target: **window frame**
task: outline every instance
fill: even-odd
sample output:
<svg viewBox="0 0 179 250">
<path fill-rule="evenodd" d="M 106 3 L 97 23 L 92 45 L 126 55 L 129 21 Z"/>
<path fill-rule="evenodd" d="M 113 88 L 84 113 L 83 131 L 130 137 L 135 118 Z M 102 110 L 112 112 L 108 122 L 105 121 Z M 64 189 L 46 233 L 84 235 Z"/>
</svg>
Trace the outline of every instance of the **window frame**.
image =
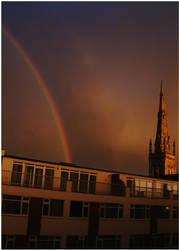
<svg viewBox="0 0 179 250">
<path fill-rule="evenodd" d="M 131 204 L 130 207 L 130 219 L 135 220 L 141 220 L 150 219 L 150 210 L 151 206 L 149 205 L 135 204 Z M 144 218 L 136 218 L 136 210 L 140 208 L 138 207 L 137 209 L 137 206 L 143 206 L 144 208 Z M 133 212 L 133 217 L 132 215 Z"/>
<path fill-rule="evenodd" d="M 44 217 L 57 218 L 63 218 L 64 216 L 64 208 L 65 200 L 53 199 L 43 199 L 42 212 L 42 219 L 43 217 L 46 218 Z M 52 202 L 54 201 L 60 201 L 62 204 L 62 209 L 61 207 L 62 211 L 62 215 L 56 216 L 58 215 L 51 215 L 52 208 L 51 208 L 53 203 Z M 48 214 L 46 215 L 44 215 L 44 210 L 46 205 L 47 206 Z"/>
<path fill-rule="evenodd" d="M 100 203 L 100 218 L 102 219 L 113 220 L 117 220 L 115 219 L 119 220 L 123 218 L 124 206 L 123 204 L 113 203 Z M 117 211 L 117 216 L 115 217 L 116 216 L 112 217 L 108 217 L 108 211 L 109 209 L 113 210 L 116 209 Z M 121 210 L 122 212 L 122 216 L 120 216 Z M 103 209 L 103 214 L 104 214 L 102 217 L 102 211 Z M 113 213 L 112 211 L 111 214 Z"/>
<path fill-rule="evenodd" d="M 79 218 L 80 220 L 80 218 L 84 219 L 88 219 L 89 215 L 89 202 L 81 201 L 77 201 L 71 200 L 70 205 L 69 218 Z M 72 202 L 77 202 L 82 203 L 82 208 L 81 212 L 82 216 L 71 216 L 71 207 L 72 209 L 71 205 L 72 207 Z M 87 210 L 87 216 L 83 216 L 85 215 L 85 210 Z"/>
<path fill-rule="evenodd" d="M 30 235 L 28 239 L 28 247 L 30 247 L 32 249 L 38 249 L 39 247 L 39 245 L 37 245 L 41 242 L 39 241 L 43 242 L 44 240 L 44 242 L 50 240 L 52 240 L 53 246 L 54 247 L 50 249 L 56 249 L 57 249 L 55 245 L 58 242 L 60 246 L 59 249 L 61 248 L 61 238 L 60 236 L 56 236 L 42 235 L 39 236 L 35 235 Z M 32 244 L 34 243 L 35 246 L 33 248 L 31 244 Z M 49 249 L 50 248 L 43 248 L 45 249 Z M 40 238 L 44 237 L 43 238 L 43 239 Z M 49 236 L 49 239 L 48 238 Z"/>
<path fill-rule="evenodd" d="M 28 197 L 19 196 L 9 195 L 4 195 L 6 194 L 2 195 L 2 215 L 11 215 L 20 216 L 18 215 L 23 216 L 28 216 L 29 212 L 29 210 L 30 198 Z M 8 212 L 4 213 L 3 210 L 3 201 L 7 201 L 20 203 L 20 208 L 19 213 L 6 213 Z M 23 210 L 24 204 L 27 204 L 27 213 L 23 213 Z M 9 199 L 4 197 L 4 196 L 19 197 L 19 199 Z"/>
</svg>

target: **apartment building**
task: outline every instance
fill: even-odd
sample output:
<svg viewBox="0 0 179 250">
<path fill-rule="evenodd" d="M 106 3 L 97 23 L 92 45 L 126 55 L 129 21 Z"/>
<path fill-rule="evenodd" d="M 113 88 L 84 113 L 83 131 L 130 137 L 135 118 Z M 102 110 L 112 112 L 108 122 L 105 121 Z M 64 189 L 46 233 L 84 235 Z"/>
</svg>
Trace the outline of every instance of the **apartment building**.
<svg viewBox="0 0 179 250">
<path fill-rule="evenodd" d="M 2 155 L 2 248 L 79 248 L 178 248 L 178 182 L 157 177 L 149 177 L 125 173 L 81 167 L 73 164 L 47 162 L 15 157 L 6 155 Z"/>
</svg>

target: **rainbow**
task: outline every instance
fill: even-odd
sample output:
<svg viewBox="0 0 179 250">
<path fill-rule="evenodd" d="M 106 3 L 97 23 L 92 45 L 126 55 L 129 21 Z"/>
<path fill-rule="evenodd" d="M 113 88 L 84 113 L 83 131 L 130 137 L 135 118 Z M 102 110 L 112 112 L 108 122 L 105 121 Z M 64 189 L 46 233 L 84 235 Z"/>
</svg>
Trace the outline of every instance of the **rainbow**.
<svg viewBox="0 0 179 250">
<path fill-rule="evenodd" d="M 22 47 L 8 30 L 4 27 L 2 27 L 2 30 L 8 39 L 23 57 L 25 59 L 24 60 L 30 69 L 33 75 L 37 81 L 47 101 L 50 108 L 50 110 L 55 121 L 57 128 L 61 144 L 62 144 L 63 152 L 65 157 L 65 161 L 70 162 L 72 162 L 71 158 L 70 151 L 65 132 L 62 122 L 62 121 L 59 115 L 55 104 L 49 91 L 45 82 L 37 69 L 30 58 L 27 54 Z"/>
</svg>

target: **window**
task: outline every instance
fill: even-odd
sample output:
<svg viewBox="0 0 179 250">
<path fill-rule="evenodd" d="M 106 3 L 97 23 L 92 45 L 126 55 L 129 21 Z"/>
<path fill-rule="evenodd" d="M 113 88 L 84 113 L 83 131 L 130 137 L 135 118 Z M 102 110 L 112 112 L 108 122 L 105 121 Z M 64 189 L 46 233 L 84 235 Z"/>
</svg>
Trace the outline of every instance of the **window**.
<svg viewBox="0 0 179 250">
<path fill-rule="evenodd" d="M 43 200 L 43 216 L 48 216 L 61 217 L 63 216 L 64 200 L 45 200 L 47 199 Z"/>
<path fill-rule="evenodd" d="M 153 197 L 158 198 L 163 198 L 163 187 L 162 183 L 158 182 L 156 182 L 155 185 L 155 196 Z"/>
<path fill-rule="evenodd" d="M 89 189 L 89 193 L 96 193 L 96 176 L 94 175 L 90 175 Z"/>
<path fill-rule="evenodd" d="M 24 182 L 24 186 L 32 186 L 33 182 L 34 169 L 33 165 L 27 165 L 26 163 L 25 167 Z"/>
<path fill-rule="evenodd" d="M 66 191 L 66 189 L 68 178 L 68 172 L 64 171 L 63 171 L 61 173 L 61 180 L 60 187 L 60 191 Z"/>
<path fill-rule="evenodd" d="M 15 247 L 15 236 L 13 235 L 2 235 L 2 249 L 14 249 Z"/>
<path fill-rule="evenodd" d="M 173 209 L 173 218 L 178 219 L 178 206 L 174 206 Z"/>
<path fill-rule="evenodd" d="M 143 197 L 147 197 L 151 198 L 152 196 L 152 181 L 141 178 L 127 178 L 127 187 L 131 188 L 130 189 L 130 196 Z"/>
<path fill-rule="evenodd" d="M 79 174 L 75 172 L 71 172 L 70 175 L 70 181 L 72 181 L 72 192 L 78 192 L 78 184 Z"/>
<path fill-rule="evenodd" d="M 97 239 L 97 248 L 100 249 L 119 249 L 120 247 L 120 236 L 106 235 L 102 236 L 98 236 Z"/>
<path fill-rule="evenodd" d="M 41 249 L 57 249 L 61 248 L 61 238 L 57 236 L 30 236 L 29 239 L 29 243 L 28 241 L 29 248 L 34 249 L 34 248 Z"/>
<path fill-rule="evenodd" d="M 149 242 L 150 240 L 149 235 L 131 235 L 130 238 L 130 248 L 141 248 L 146 249 L 144 248 L 149 248 Z"/>
<path fill-rule="evenodd" d="M 5 214 L 17 214 L 26 215 L 28 214 L 29 204 L 29 198 L 25 197 L 17 196 L 3 195 L 2 200 L 2 213 Z"/>
<path fill-rule="evenodd" d="M 178 197 L 178 189 L 177 184 L 174 184 L 173 187 L 173 199 L 177 199 Z"/>
<path fill-rule="evenodd" d="M 168 219 L 170 216 L 170 207 L 168 206 L 159 206 L 159 218 L 166 219 Z"/>
<path fill-rule="evenodd" d="M 91 193 L 95 193 L 96 191 L 96 177 L 95 175 L 91 175 L 87 173 L 88 174 L 84 173 L 70 172 L 70 181 L 72 181 L 72 192 Z"/>
<path fill-rule="evenodd" d="M 133 218 L 138 219 L 142 219 L 149 218 L 150 216 L 150 206 L 140 205 L 131 205 L 130 212 L 130 217 Z"/>
<path fill-rule="evenodd" d="M 153 235 L 152 238 L 151 242 L 152 244 L 151 248 L 165 248 L 169 247 L 170 243 L 170 238 L 169 236 L 171 235 L 167 234 L 155 234 L 157 235 Z"/>
<path fill-rule="evenodd" d="M 79 192 L 82 193 L 87 193 L 88 191 L 88 174 L 81 173 L 80 176 L 80 181 Z"/>
<path fill-rule="evenodd" d="M 45 173 L 45 179 L 44 188 L 47 189 L 52 189 L 53 187 L 54 174 L 54 170 L 49 168 L 46 168 Z"/>
<path fill-rule="evenodd" d="M 43 175 L 43 168 L 37 167 L 36 169 L 35 167 L 35 171 L 34 186 L 36 188 L 41 188 L 42 187 Z"/>
<path fill-rule="evenodd" d="M 82 249 L 87 248 L 87 236 L 68 236 L 67 238 L 66 245 L 67 249 Z"/>
<path fill-rule="evenodd" d="M 89 203 L 85 202 L 75 201 L 71 201 L 70 212 L 70 217 L 88 217 L 88 209 Z"/>
<path fill-rule="evenodd" d="M 100 216 L 103 218 L 122 218 L 123 216 L 123 205 L 119 204 L 108 203 L 104 204 L 100 204 Z"/>
<path fill-rule="evenodd" d="M 21 185 L 22 169 L 23 166 L 22 163 L 18 162 L 14 162 L 13 165 L 13 167 L 11 179 L 11 184 L 16 185 Z"/>
</svg>

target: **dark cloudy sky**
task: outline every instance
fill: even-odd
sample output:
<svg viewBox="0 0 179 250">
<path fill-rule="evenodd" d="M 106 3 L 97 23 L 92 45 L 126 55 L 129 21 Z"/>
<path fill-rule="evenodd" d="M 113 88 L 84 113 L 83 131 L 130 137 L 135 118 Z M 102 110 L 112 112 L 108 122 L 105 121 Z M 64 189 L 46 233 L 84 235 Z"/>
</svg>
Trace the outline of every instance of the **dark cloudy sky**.
<svg viewBox="0 0 179 250">
<path fill-rule="evenodd" d="M 30 57 L 46 83 L 55 103 L 64 125 L 73 162 L 85 166 L 96 168 L 118 169 L 122 171 L 146 174 L 148 170 L 148 143 L 150 138 L 154 139 L 156 131 L 160 84 L 161 78 L 163 81 L 168 115 L 169 133 L 172 139 L 177 137 L 177 120 L 178 111 L 177 100 L 178 96 L 177 75 L 177 28 L 177 3 L 157 3 L 153 2 L 137 3 L 118 2 L 112 3 L 81 3 L 60 2 L 23 3 L 3 2 L 2 7 L 2 23 L 23 48 Z M 48 103 L 31 71 L 22 56 L 2 32 L 2 144 L 9 154 L 50 161 L 65 161 L 55 122 L 49 108 Z"/>
</svg>

